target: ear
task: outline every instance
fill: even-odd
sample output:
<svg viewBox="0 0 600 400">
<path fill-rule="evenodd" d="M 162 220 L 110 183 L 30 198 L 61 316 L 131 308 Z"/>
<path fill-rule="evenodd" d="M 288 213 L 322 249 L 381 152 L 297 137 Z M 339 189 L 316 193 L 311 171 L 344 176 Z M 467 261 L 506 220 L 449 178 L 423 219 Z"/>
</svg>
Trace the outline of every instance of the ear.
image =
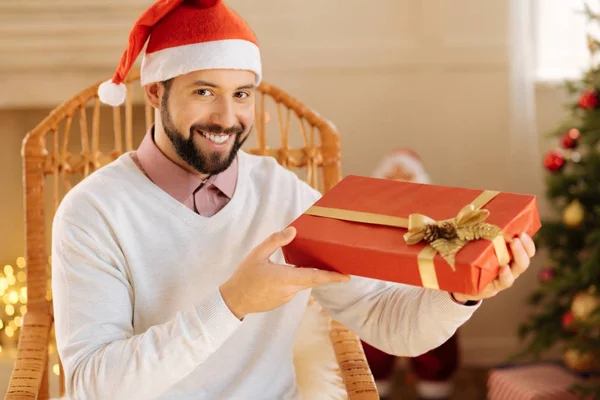
<svg viewBox="0 0 600 400">
<path fill-rule="evenodd" d="M 145 93 L 146 98 L 148 102 L 154 109 L 158 109 L 160 104 L 160 100 L 164 92 L 164 87 L 159 83 L 152 83 L 144 87 Z"/>
</svg>

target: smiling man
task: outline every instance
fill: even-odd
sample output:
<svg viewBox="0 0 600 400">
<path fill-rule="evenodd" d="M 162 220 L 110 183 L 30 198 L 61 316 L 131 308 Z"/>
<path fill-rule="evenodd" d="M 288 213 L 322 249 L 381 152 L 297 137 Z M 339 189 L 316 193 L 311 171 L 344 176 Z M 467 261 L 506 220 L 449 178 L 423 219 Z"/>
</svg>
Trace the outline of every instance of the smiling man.
<svg viewBox="0 0 600 400">
<path fill-rule="evenodd" d="M 74 399 L 259 399 L 263 400 L 300 399 L 294 373 L 293 350 L 296 333 L 311 294 L 332 316 L 359 334 L 363 340 L 391 354 L 416 356 L 440 345 L 474 314 L 483 300 L 509 287 L 527 267 L 535 249 L 527 235 L 510 242 L 515 262 L 502 268 L 499 277 L 477 297 L 468 296 L 285 265 L 280 248 L 294 240 L 295 230 L 283 229 L 317 200 L 321 195 L 270 157 L 251 156 L 240 149 L 253 127 L 256 89 L 261 80 L 261 60 L 257 41 L 250 27 L 234 12 L 219 0 L 161 0 L 150 7 L 137 21 L 130 34 L 129 44 L 112 79 L 98 88 L 101 101 L 116 106 L 125 100 L 123 80 L 147 41 L 140 77 L 148 100 L 155 110 L 155 122 L 136 151 L 127 153 L 82 181 L 63 198 L 53 224 L 53 285 L 56 338 L 64 368 L 67 394 Z"/>
</svg>

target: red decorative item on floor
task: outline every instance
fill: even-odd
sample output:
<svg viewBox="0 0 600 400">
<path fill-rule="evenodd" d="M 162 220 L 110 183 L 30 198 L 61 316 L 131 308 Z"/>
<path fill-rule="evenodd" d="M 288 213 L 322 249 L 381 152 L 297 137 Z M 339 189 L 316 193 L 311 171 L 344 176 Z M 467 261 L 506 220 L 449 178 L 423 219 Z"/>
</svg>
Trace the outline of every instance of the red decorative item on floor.
<svg viewBox="0 0 600 400">
<path fill-rule="evenodd" d="M 588 397 L 583 399 L 568 391 L 575 384 L 584 382 L 576 375 L 571 373 L 559 365 L 555 364 L 534 364 L 532 365 L 518 366 L 506 368 L 499 368 L 491 371 L 488 381 L 488 387 L 487 400 L 548 400 L 552 399 L 569 400 L 592 400 L 593 396 Z"/>
</svg>

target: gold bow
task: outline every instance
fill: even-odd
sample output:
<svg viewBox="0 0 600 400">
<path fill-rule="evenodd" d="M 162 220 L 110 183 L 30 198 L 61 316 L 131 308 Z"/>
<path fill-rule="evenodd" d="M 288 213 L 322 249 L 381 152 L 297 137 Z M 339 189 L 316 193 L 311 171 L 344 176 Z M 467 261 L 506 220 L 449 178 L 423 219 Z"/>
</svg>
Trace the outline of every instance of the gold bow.
<svg viewBox="0 0 600 400">
<path fill-rule="evenodd" d="M 473 240 L 483 239 L 492 240 L 502 233 L 501 229 L 497 226 L 484 222 L 490 214 L 488 210 L 482 209 L 477 209 L 474 204 L 468 204 L 460 210 L 456 217 L 447 220 L 437 221 L 427 216 L 420 214 L 411 214 L 408 219 L 408 231 L 404 236 L 405 241 L 410 245 L 425 241 L 442 256 L 455 271 L 455 254 L 470 241 Z"/>
</svg>

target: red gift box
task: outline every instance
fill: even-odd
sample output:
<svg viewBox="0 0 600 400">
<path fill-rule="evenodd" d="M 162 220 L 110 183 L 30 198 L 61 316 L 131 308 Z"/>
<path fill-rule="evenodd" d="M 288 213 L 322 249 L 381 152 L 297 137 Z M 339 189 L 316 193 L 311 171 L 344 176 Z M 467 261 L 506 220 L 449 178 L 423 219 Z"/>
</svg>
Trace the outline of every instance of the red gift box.
<svg viewBox="0 0 600 400">
<path fill-rule="evenodd" d="M 343 179 L 302 215 L 290 224 L 297 229 L 296 239 L 282 249 L 287 263 L 298 266 L 336 271 L 347 274 L 472 295 L 479 293 L 498 276 L 499 266 L 507 264 L 511 257 L 506 241 L 524 231 L 532 237 L 541 227 L 536 198 L 530 195 L 413 183 L 351 175 Z"/>
<path fill-rule="evenodd" d="M 487 385 L 487 400 L 553 400 L 557 399 L 564 400 L 594 400 L 594 394 L 583 397 L 577 395 L 570 391 L 575 385 L 593 384 L 596 379 L 592 378 L 588 381 L 557 363 L 551 362 L 542 362 L 529 364 L 507 366 L 494 369 L 489 374 Z"/>
</svg>

